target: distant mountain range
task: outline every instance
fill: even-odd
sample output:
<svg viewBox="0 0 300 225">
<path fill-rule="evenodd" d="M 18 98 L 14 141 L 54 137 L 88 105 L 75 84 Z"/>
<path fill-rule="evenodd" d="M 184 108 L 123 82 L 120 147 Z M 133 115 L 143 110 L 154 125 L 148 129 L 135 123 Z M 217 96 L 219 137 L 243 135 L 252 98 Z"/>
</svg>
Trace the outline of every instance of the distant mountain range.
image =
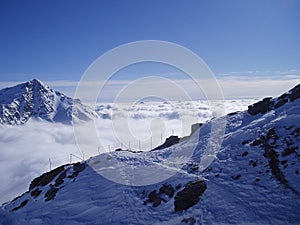
<svg viewBox="0 0 300 225">
<path fill-rule="evenodd" d="M 73 120 L 76 121 L 88 121 L 96 117 L 96 113 L 88 107 L 82 104 L 80 100 L 71 98 L 61 93 L 50 88 L 37 79 L 33 79 L 33 80 L 11 87 L 0 90 L 0 124 L 18 125 L 25 124 L 28 120 L 32 118 L 45 120 L 51 122 L 58 122 L 66 124 L 71 124 Z"/>
<path fill-rule="evenodd" d="M 32 181 L 27 192 L 2 206 L 0 212 L 0 224 L 47 224 L 51 225 L 66 224 L 87 224 L 91 225 L 104 224 L 236 224 L 300 224 L 300 93 L 300 84 L 278 98 L 266 98 L 250 106 L 247 111 L 232 113 L 225 116 L 227 123 L 222 145 L 219 152 L 210 166 L 203 170 L 199 166 L 203 157 L 210 135 L 212 123 L 219 120 L 217 118 L 198 126 L 199 130 L 193 134 L 196 138 L 187 138 L 183 141 L 178 143 L 177 139 L 153 151 L 136 153 L 128 151 L 116 151 L 102 154 L 76 164 L 64 165 L 42 175 Z M 191 158 L 184 162 L 180 170 L 175 173 L 171 162 L 165 163 L 170 155 L 181 150 L 188 150 L 195 139 L 197 145 Z M 161 171 L 168 171 L 175 174 L 167 179 L 154 184 L 137 186 L 130 186 L 130 180 L 136 176 L 135 170 L 141 166 L 144 168 L 144 174 L 138 174 L 137 180 L 143 179 L 154 180 L 162 175 Z M 114 174 L 123 180 L 128 181 L 128 185 L 112 182 L 103 175 Z M 152 167 L 159 168 L 153 174 Z"/>
</svg>

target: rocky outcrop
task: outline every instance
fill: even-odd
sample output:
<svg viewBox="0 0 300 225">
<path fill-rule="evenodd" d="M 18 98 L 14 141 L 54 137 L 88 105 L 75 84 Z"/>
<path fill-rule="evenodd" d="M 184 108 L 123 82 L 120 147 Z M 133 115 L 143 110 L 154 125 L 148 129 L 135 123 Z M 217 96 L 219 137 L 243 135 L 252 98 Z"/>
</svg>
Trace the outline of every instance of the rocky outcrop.
<svg viewBox="0 0 300 225">
<path fill-rule="evenodd" d="M 159 206 L 162 202 L 166 203 L 168 201 L 173 197 L 175 191 L 171 184 L 163 184 L 162 187 L 161 186 L 158 193 L 157 190 L 153 190 L 153 191 L 149 193 L 148 198 L 144 201 L 144 205 L 148 204 L 148 203 L 152 204 L 153 207 L 155 207 Z"/>
<path fill-rule="evenodd" d="M 64 187 L 62 184 L 64 184 L 66 179 L 70 179 L 74 181 L 78 174 L 82 172 L 86 168 L 86 164 L 78 162 L 74 164 L 69 164 L 58 167 L 50 171 L 43 174 L 39 177 L 36 178 L 31 182 L 28 193 L 30 194 L 30 198 L 24 198 L 25 194 L 17 197 L 11 202 L 22 202 L 19 205 L 13 208 L 12 211 L 16 211 L 23 207 L 28 203 L 29 199 L 35 199 L 43 193 L 44 193 L 44 197 L 45 203 L 53 199 L 54 199 L 60 189 Z M 42 188 L 45 187 L 47 188 Z"/>
<path fill-rule="evenodd" d="M 165 142 L 161 145 L 153 149 L 152 151 L 164 149 L 171 146 L 176 144 L 179 143 L 180 139 L 178 136 L 171 136 L 167 138 Z"/>
<path fill-rule="evenodd" d="M 289 127 L 284 128 L 290 132 L 282 141 L 276 131 L 275 127 L 270 129 L 264 134 L 263 134 L 250 143 L 250 146 L 258 146 L 262 148 L 264 152 L 263 151 L 263 155 L 268 161 L 268 165 L 273 176 L 275 178 L 285 187 L 290 189 L 295 192 L 298 193 L 294 188 L 289 185 L 289 183 L 284 174 L 284 170 L 288 165 L 288 160 L 284 159 L 280 160 L 280 156 L 285 157 L 294 154 L 294 157 L 297 158 L 300 156 L 297 152 L 298 148 L 297 143 L 294 143 L 290 140 L 298 138 L 297 127 L 293 126 Z M 258 162 L 254 160 L 249 160 L 249 165 L 256 167 Z M 281 146 L 281 152 L 279 147 L 277 146 Z M 297 175 L 296 171 L 295 172 Z"/>
<path fill-rule="evenodd" d="M 29 189 L 30 190 L 38 186 L 44 186 L 48 184 L 60 173 L 64 170 L 66 165 L 65 165 L 58 167 L 53 170 L 50 171 L 45 173 L 39 177 L 35 178 L 31 183 Z"/>
<path fill-rule="evenodd" d="M 187 183 L 184 187 L 180 184 L 176 185 L 176 190 L 172 185 L 168 184 L 163 184 L 159 189 L 159 191 L 155 190 L 153 190 L 148 194 L 147 198 L 144 202 L 144 205 L 151 204 L 152 207 L 157 207 L 164 203 L 168 202 L 169 200 L 174 199 L 174 206 L 175 212 L 179 212 L 187 209 L 193 206 L 200 201 L 200 196 L 201 196 L 207 188 L 204 180 L 197 180 Z M 188 220 L 184 222 L 190 222 L 190 220 Z"/>
<path fill-rule="evenodd" d="M 289 92 L 285 93 L 279 97 L 274 99 L 270 97 L 264 99 L 248 107 L 248 113 L 252 115 L 263 114 L 267 112 L 280 107 L 284 105 L 289 102 L 293 102 L 297 99 L 300 98 L 300 84 L 299 84 L 292 89 Z"/>
<path fill-rule="evenodd" d="M 23 207 L 28 203 L 28 199 L 26 200 L 23 201 L 23 203 L 22 201 L 20 205 L 12 209 L 12 211 L 15 211 Z"/>
<path fill-rule="evenodd" d="M 83 171 L 86 167 L 86 165 L 87 164 L 78 162 L 79 163 L 75 163 L 73 166 L 73 173 L 67 177 L 69 178 L 73 178 L 77 177 L 79 173 Z"/>
<path fill-rule="evenodd" d="M 173 145 L 178 144 L 178 143 L 186 140 L 200 128 L 203 124 L 204 123 L 195 123 L 197 124 L 192 124 L 191 129 L 191 134 L 188 136 L 183 137 L 179 138 L 178 136 L 173 136 L 173 135 L 167 138 L 163 144 L 153 149 L 152 151 L 164 149 Z"/>
<path fill-rule="evenodd" d="M 196 219 L 193 217 L 188 217 L 190 218 L 185 218 L 181 220 L 181 222 L 188 225 L 192 225 L 196 224 Z"/>
<path fill-rule="evenodd" d="M 260 113 L 263 114 L 273 109 L 274 107 L 274 100 L 270 97 L 266 98 L 262 99 L 264 100 L 258 102 L 254 104 L 249 106 L 248 109 L 248 113 L 252 115 L 256 115 Z"/>
<path fill-rule="evenodd" d="M 203 180 L 198 180 L 189 183 L 180 191 L 177 194 L 174 199 L 174 202 L 175 212 L 177 212 L 185 210 L 193 206 L 200 201 L 200 196 L 203 194 L 207 187 L 205 181 Z"/>
<path fill-rule="evenodd" d="M 160 196 L 157 192 L 158 191 L 154 190 L 148 195 L 148 198 L 144 203 L 145 206 L 147 203 L 151 203 L 153 207 L 156 207 L 160 205 L 162 201 L 165 202 L 167 201 L 161 197 Z"/>
<path fill-rule="evenodd" d="M 259 139 L 256 140 L 256 143 L 260 145 L 264 150 L 264 157 L 268 158 L 269 166 L 274 177 L 282 184 L 287 187 L 288 187 L 288 182 L 285 177 L 279 166 L 279 162 L 278 158 L 279 154 L 275 149 L 276 141 L 277 141 L 279 137 L 276 133 L 274 128 L 270 129 L 269 129 L 266 135 L 262 135 Z"/>
<path fill-rule="evenodd" d="M 57 191 L 60 189 L 53 187 L 52 187 L 45 193 L 44 198 L 45 196 L 45 201 L 49 201 L 53 199 L 54 199 L 54 196 L 55 198 Z"/>
</svg>

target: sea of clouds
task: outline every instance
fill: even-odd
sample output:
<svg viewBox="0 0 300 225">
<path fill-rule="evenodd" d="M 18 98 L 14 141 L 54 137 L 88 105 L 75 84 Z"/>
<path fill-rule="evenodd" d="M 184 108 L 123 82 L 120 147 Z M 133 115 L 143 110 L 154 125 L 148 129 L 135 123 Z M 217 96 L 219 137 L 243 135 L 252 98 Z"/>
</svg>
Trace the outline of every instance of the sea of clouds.
<svg viewBox="0 0 300 225">
<path fill-rule="evenodd" d="M 98 140 L 92 138 L 85 140 L 84 145 L 78 145 L 78 139 L 74 134 L 74 127 L 69 125 L 33 120 L 28 121 L 25 125 L 19 126 L 0 126 L 0 148 L 1 152 L 0 163 L 1 182 L 0 185 L 0 203 L 8 201 L 21 194 L 27 190 L 31 181 L 36 177 L 47 171 L 63 164 L 77 161 L 84 157 L 86 159 L 102 152 L 113 151 L 117 148 L 146 151 L 163 143 L 165 139 L 171 135 L 185 136 L 190 134 L 190 128 L 193 123 L 205 122 L 214 116 L 207 101 L 177 102 L 139 102 L 135 104 L 99 104 L 94 108 L 100 117 L 93 122 L 97 134 Z M 224 101 L 226 113 L 237 111 L 246 110 L 248 105 L 254 103 L 258 99 L 237 99 Z M 94 132 L 86 128 L 85 124 L 83 123 L 76 127 L 84 133 Z"/>
</svg>

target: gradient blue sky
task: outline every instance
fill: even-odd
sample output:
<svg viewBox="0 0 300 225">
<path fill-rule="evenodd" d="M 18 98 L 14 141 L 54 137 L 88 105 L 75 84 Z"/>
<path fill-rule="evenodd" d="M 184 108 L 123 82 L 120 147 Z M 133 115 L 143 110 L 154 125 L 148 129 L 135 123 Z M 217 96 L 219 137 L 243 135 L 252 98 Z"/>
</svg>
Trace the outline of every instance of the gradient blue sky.
<svg viewBox="0 0 300 225">
<path fill-rule="evenodd" d="M 247 76 L 254 73 L 256 77 L 267 73 L 271 76 L 280 76 L 284 73 L 293 76 L 299 76 L 300 62 L 300 1 L 294 0 L 243 0 L 221 1 L 210 0 L 204 1 L 160 1 L 156 0 L 146 1 L 113 1 L 84 1 L 74 0 L 29 1 L 0 0 L 0 74 L 2 82 L 23 81 L 35 77 L 44 81 L 54 81 L 61 80 L 78 81 L 89 65 L 98 57 L 107 51 L 119 45 L 134 41 L 153 39 L 175 42 L 190 49 L 200 56 L 210 67 L 217 76 Z"/>
</svg>

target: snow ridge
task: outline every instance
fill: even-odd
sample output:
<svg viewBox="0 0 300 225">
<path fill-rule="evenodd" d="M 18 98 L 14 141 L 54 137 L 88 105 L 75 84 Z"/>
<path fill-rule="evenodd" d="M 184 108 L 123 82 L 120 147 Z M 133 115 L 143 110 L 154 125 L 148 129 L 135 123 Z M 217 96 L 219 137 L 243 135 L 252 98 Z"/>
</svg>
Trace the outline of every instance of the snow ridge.
<svg viewBox="0 0 300 225">
<path fill-rule="evenodd" d="M 0 90 L 0 124 L 18 125 L 25 124 L 28 120 L 32 118 L 45 120 L 51 122 L 58 122 L 71 125 L 73 118 L 76 122 L 81 120 L 86 121 L 90 120 L 97 115 L 89 108 L 81 103 L 80 100 L 75 100 L 57 91 L 55 91 L 50 88 L 37 79 L 33 79 L 33 80 L 11 87 Z"/>
</svg>

